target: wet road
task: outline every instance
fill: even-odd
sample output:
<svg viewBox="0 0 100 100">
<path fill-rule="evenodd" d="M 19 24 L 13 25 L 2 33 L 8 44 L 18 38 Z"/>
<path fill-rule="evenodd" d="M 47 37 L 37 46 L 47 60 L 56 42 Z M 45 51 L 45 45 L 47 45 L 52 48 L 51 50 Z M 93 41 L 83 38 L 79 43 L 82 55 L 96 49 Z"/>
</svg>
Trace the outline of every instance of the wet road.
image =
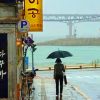
<svg viewBox="0 0 100 100">
<path fill-rule="evenodd" d="M 61 100 L 100 100 L 100 87 L 99 89 L 100 81 L 100 69 L 89 69 L 87 70 L 83 69 L 79 70 L 81 69 L 77 70 L 67 70 L 66 73 L 68 79 L 68 83 L 66 87 L 64 84 L 64 88 L 63 95 L 62 99 L 58 99 Z M 31 96 L 32 98 L 32 100 L 56 100 L 55 89 L 55 82 L 53 78 L 53 71 L 43 71 L 39 72 L 38 70 L 37 75 L 37 76 L 34 80 L 33 88 L 34 87 L 35 87 L 35 91 L 33 91 Z"/>
<path fill-rule="evenodd" d="M 35 90 L 32 94 L 31 96 L 33 96 L 33 99 L 31 100 L 87 100 L 85 98 L 78 93 L 76 91 L 71 84 L 68 83 L 67 87 L 65 84 L 64 86 L 63 95 L 61 99 L 59 95 L 59 99 L 56 99 L 55 90 L 56 92 L 55 88 L 55 84 L 54 79 L 46 78 L 48 79 L 44 78 L 35 78 L 34 83 Z"/>
<path fill-rule="evenodd" d="M 100 69 L 98 68 L 96 69 L 91 69 L 85 70 L 73 71 L 69 71 L 67 72 L 68 78 L 68 79 L 72 84 L 76 86 L 80 89 L 87 95 L 89 95 L 87 96 L 91 98 L 91 100 L 100 100 L 100 87 L 99 89 L 100 83 Z"/>
</svg>

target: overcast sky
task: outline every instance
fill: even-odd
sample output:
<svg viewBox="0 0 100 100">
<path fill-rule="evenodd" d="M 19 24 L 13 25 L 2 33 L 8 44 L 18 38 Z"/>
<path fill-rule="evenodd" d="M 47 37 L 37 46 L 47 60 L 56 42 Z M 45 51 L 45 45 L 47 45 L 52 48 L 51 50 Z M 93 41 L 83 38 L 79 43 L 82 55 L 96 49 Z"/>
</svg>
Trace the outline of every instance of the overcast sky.
<svg viewBox="0 0 100 100">
<path fill-rule="evenodd" d="M 43 0 L 43 14 L 100 14 L 100 0 Z M 58 22 L 43 22 L 43 32 L 29 32 L 33 34 L 34 39 L 37 43 L 39 41 L 43 41 L 59 38 L 64 38 L 69 34 L 68 25 L 66 23 Z M 100 37 L 100 22 L 84 22 L 82 23 L 77 23 L 73 25 L 73 30 L 76 29 L 77 38 L 78 37 Z"/>
</svg>

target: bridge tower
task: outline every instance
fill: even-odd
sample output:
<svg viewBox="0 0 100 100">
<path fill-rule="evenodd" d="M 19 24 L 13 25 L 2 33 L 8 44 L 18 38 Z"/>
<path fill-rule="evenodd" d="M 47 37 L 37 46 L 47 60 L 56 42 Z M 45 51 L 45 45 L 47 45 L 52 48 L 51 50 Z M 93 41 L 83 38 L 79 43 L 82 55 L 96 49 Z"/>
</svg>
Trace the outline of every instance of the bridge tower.
<svg viewBox="0 0 100 100">
<path fill-rule="evenodd" d="M 69 21 L 67 25 L 69 26 L 69 35 L 67 35 L 67 38 L 73 38 L 73 25 L 72 21 Z"/>
</svg>

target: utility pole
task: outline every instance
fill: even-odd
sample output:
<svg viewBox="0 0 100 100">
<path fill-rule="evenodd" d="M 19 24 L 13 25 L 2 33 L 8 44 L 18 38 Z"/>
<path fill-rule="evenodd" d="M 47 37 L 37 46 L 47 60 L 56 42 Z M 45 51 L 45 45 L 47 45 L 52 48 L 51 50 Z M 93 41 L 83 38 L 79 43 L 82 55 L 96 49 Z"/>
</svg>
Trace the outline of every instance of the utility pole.
<svg viewBox="0 0 100 100">
<path fill-rule="evenodd" d="M 31 49 L 32 47 L 32 73 L 34 70 L 34 51 L 36 50 L 35 45 L 36 47 L 36 44 L 32 44 Z"/>
</svg>

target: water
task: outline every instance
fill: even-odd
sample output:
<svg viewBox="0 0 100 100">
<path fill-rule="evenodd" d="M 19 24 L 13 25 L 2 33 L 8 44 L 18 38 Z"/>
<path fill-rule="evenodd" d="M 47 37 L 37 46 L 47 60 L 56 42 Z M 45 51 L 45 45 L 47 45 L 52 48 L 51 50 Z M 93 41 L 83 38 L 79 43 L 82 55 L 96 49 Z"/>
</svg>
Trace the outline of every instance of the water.
<svg viewBox="0 0 100 100">
<path fill-rule="evenodd" d="M 63 50 L 68 51 L 74 55 L 71 57 L 62 58 L 62 62 L 67 65 L 87 64 L 91 64 L 97 62 L 95 63 L 100 63 L 100 46 L 36 46 L 37 49 L 34 53 L 34 65 L 36 68 L 43 67 L 52 67 L 54 65 L 55 61 L 55 59 L 46 59 L 47 57 L 50 53 L 59 49 L 59 50 Z M 29 48 L 27 54 L 27 55 L 29 58 L 29 65 L 31 68 L 32 61 L 31 48 Z"/>
</svg>

